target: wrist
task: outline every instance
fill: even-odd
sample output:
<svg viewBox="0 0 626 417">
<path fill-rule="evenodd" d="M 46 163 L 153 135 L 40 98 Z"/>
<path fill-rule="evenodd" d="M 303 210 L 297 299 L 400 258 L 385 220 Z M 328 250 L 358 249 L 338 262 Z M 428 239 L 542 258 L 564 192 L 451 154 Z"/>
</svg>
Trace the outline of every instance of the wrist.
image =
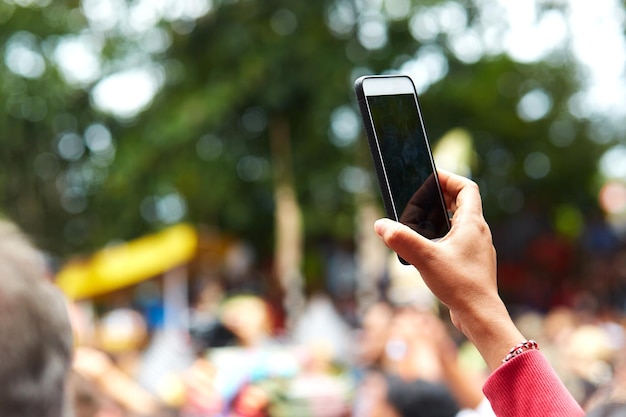
<svg viewBox="0 0 626 417">
<path fill-rule="evenodd" d="M 509 361 L 527 351 L 532 350 L 538 350 L 539 348 L 537 342 L 531 339 L 532 340 L 525 340 L 512 347 L 508 354 L 503 358 L 502 363 L 505 363 Z"/>
<path fill-rule="evenodd" d="M 525 339 L 512 320 L 503 302 L 499 298 L 488 304 L 490 308 L 473 308 L 453 313 L 463 318 L 459 321 L 461 325 L 460 329 L 465 335 L 469 341 L 473 343 L 483 358 L 490 370 L 493 371 L 502 364 L 502 360 L 510 351 L 512 347 L 518 344 Z"/>
</svg>

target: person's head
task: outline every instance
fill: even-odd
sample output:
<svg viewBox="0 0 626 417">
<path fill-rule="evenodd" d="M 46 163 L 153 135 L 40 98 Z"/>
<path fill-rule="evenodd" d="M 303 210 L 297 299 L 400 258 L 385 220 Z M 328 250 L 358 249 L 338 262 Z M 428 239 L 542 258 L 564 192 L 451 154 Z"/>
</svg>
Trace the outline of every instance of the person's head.
<svg viewBox="0 0 626 417">
<path fill-rule="evenodd" d="M 227 298 L 222 304 L 220 314 L 220 318 L 225 327 L 233 333 L 237 338 L 240 345 L 249 347 L 258 345 L 270 337 L 272 330 L 272 324 L 267 303 L 258 295 L 237 295 Z"/>
<path fill-rule="evenodd" d="M 72 346 L 73 338 L 64 297 L 47 277 L 44 259 L 17 227 L 8 221 L 0 220 L 0 414 L 4 417 L 59 417 L 65 414 L 67 376 L 71 365 Z"/>
<path fill-rule="evenodd" d="M 437 383 L 433 383 L 423 380 L 414 380 L 408 381 L 396 376 L 387 375 L 387 401 L 397 413 L 399 417 L 454 417 L 459 411 L 459 407 L 451 393 L 445 385 Z"/>
</svg>

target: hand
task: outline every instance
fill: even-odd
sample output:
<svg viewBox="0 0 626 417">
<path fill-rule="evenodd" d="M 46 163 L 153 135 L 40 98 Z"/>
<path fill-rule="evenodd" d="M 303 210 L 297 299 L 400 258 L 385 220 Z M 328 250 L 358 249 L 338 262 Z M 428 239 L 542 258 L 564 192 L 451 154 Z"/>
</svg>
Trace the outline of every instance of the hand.
<svg viewBox="0 0 626 417">
<path fill-rule="evenodd" d="M 104 353 L 95 349 L 83 346 L 79 346 L 75 349 L 72 367 L 74 371 L 86 378 L 94 381 L 103 376 L 108 371 L 114 367 L 112 360 Z"/>
<path fill-rule="evenodd" d="M 425 282 L 437 298 L 450 309 L 452 321 L 477 347 L 492 370 L 496 368 L 508 350 L 523 339 L 511 320 L 504 304 L 498 295 L 495 251 L 490 230 L 483 216 L 481 197 L 476 183 L 463 177 L 440 170 L 438 174 L 448 209 L 454 213 L 451 222 L 452 227 L 446 236 L 437 242 L 427 239 L 400 223 L 387 219 L 378 220 L 375 224 L 375 229 L 386 245 L 418 269 Z"/>
</svg>

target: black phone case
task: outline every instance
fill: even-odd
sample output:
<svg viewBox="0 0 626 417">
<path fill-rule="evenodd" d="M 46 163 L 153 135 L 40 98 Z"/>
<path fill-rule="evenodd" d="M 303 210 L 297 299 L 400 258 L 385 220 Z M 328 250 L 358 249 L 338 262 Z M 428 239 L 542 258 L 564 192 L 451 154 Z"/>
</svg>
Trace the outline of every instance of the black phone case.
<svg viewBox="0 0 626 417">
<path fill-rule="evenodd" d="M 388 217 L 396 221 L 399 220 L 395 214 L 391 195 L 385 183 L 385 173 L 382 160 L 379 151 L 378 146 L 372 126 L 370 113 L 366 103 L 365 95 L 363 91 L 362 83 L 365 77 L 360 77 L 355 82 L 355 88 L 358 104 L 363 121 L 363 125 L 366 133 L 370 150 L 370 154 L 376 171 L 376 175 L 379 183 L 379 188 L 386 213 Z M 397 255 L 400 262 L 406 266 L 411 264 L 398 255 Z M 385 76 L 376 76 L 380 78 Z"/>
<path fill-rule="evenodd" d="M 355 87 L 358 103 L 363 120 L 363 124 L 367 137 L 370 150 L 370 153 L 376 172 L 383 203 L 387 216 L 395 221 L 399 220 L 395 214 L 393 206 L 392 198 L 385 183 L 385 173 L 381 156 L 380 157 L 378 146 L 372 126 L 370 113 L 365 100 L 365 96 L 363 91 L 362 84 L 364 77 L 361 77 L 355 81 Z"/>
<path fill-rule="evenodd" d="M 375 75 L 360 77 L 356 80 L 354 86 L 360 111 L 370 150 L 370 152 L 376 172 L 384 208 L 388 217 L 396 221 L 400 221 L 395 214 L 392 197 L 390 194 L 385 180 L 386 176 L 382 160 L 372 125 L 370 113 L 366 103 L 365 95 L 363 90 L 362 83 L 365 78 L 390 78 L 396 76 Z M 406 265 L 411 264 L 398 255 L 399 261 Z M 441 196 L 441 190 L 438 184 L 440 196 Z M 414 91 L 416 99 L 418 94 Z M 448 228 L 451 227 L 448 220 Z M 418 104 L 418 112 L 419 110 L 419 102 Z M 435 170 L 435 178 L 437 174 Z M 421 114 L 418 116 L 421 118 Z"/>
</svg>

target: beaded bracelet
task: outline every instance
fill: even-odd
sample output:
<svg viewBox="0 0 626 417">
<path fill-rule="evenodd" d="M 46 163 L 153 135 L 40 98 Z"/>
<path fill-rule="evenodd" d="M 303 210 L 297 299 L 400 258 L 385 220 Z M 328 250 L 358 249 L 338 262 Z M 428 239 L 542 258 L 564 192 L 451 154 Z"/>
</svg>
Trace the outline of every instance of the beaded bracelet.
<svg viewBox="0 0 626 417">
<path fill-rule="evenodd" d="M 535 349 L 535 351 L 539 349 L 537 342 L 533 340 L 528 340 L 518 344 L 513 347 L 502 361 L 502 363 L 505 363 L 517 356 L 526 351 Z"/>
</svg>

